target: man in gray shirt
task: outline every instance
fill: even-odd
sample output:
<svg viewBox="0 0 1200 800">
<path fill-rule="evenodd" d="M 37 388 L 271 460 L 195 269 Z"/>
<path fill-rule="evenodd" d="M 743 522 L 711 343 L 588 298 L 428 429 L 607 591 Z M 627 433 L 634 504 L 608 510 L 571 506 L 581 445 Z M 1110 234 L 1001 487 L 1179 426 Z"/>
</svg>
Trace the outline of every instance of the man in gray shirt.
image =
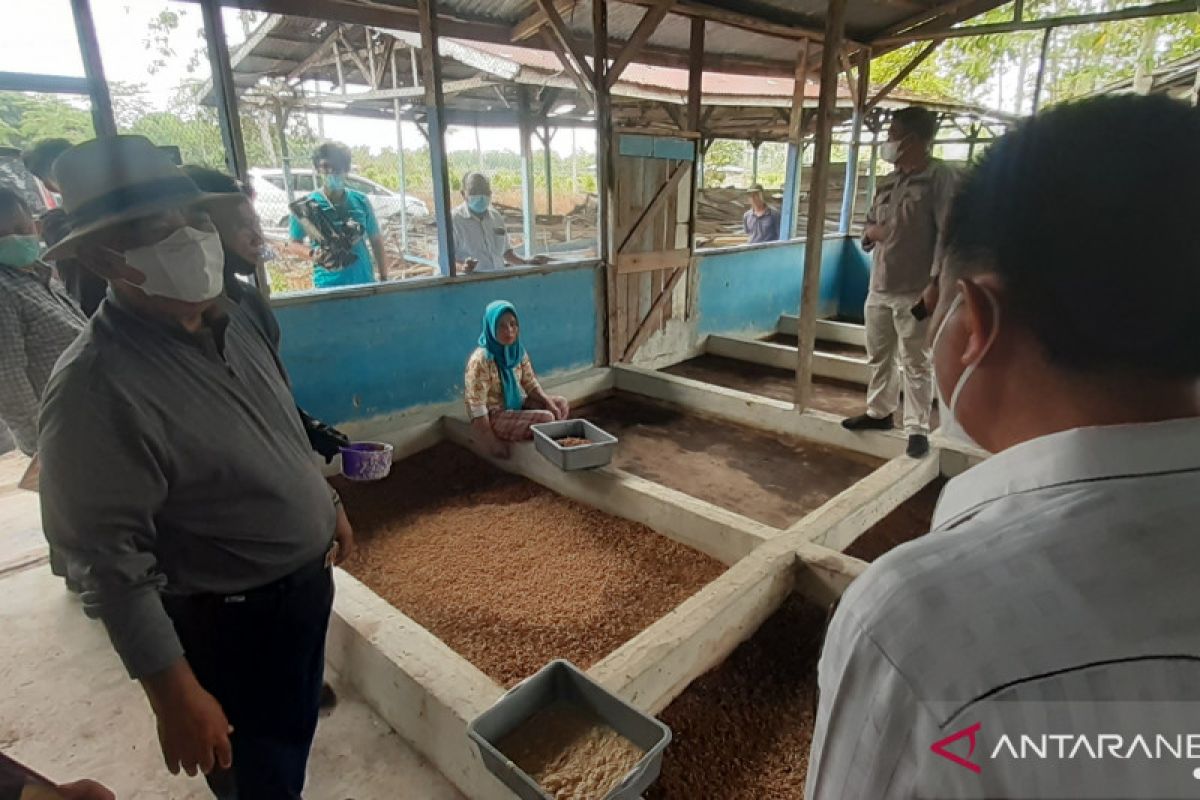
<svg viewBox="0 0 1200 800">
<path fill-rule="evenodd" d="M 866 413 L 843 421 L 845 427 L 852 430 L 890 430 L 893 426 L 893 416 L 900 404 L 902 377 L 904 394 L 904 429 L 909 438 L 907 454 L 918 457 L 926 455 L 932 402 L 932 370 L 927 342 L 927 322 L 912 313 L 937 270 L 937 244 L 954 190 L 956 171 L 929 154 L 937 127 L 936 115 L 926 109 L 911 107 L 895 112 L 882 156 L 895 164 L 895 171 L 881 180 L 867 219 L 867 226 L 862 240 L 865 251 L 874 252 L 870 288 L 864 311 L 870 374 Z"/>
<path fill-rule="evenodd" d="M 314 464 L 288 385 L 265 332 L 239 306 L 221 295 L 224 255 L 205 205 L 229 201 L 227 195 L 205 195 L 142 136 L 87 141 L 62 156 L 55 165 L 73 232 L 48 255 L 87 251 L 86 263 L 109 281 L 110 293 L 79 339 L 65 353 L 49 383 L 40 421 L 41 497 L 45 535 L 68 559 L 71 575 L 83 584 L 85 611 L 102 620 L 130 675 L 142 682 L 156 717 L 164 758 L 170 771 L 205 772 L 218 797 L 300 797 L 321 687 L 325 635 L 333 592 L 330 562 L 352 549 L 352 533 L 340 505 Z"/>
<path fill-rule="evenodd" d="M 491 205 L 492 192 L 489 180 L 482 173 L 475 172 L 464 175 L 461 188 L 463 203 L 453 208 L 452 217 L 454 242 L 456 258 L 461 262 L 465 273 L 497 271 L 508 265 L 539 265 L 547 263 L 547 256 L 537 256 L 527 260 L 517 255 L 512 247 L 507 234 L 503 215 Z"/>
</svg>

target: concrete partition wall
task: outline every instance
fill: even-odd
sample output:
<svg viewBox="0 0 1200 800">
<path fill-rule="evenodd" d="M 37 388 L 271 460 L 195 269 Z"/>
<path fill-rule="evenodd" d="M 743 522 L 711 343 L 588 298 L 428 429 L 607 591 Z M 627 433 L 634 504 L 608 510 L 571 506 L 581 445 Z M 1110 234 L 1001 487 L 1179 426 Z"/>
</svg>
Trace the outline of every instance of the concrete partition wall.
<svg viewBox="0 0 1200 800">
<path fill-rule="evenodd" d="M 745 246 L 697 252 L 699 283 L 697 308 L 698 334 L 761 335 L 775 331 L 780 314 L 798 314 L 806 242 L 798 240 L 788 242 Z M 820 291 L 820 315 L 829 316 L 838 313 L 840 274 L 845 237 L 826 237 L 823 243 Z"/>
<path fill-rule="evenodd" d="M 871 256 L 862 249 L 861 241 L 856 238 L 848 238 L 843 243 L 838 292 L 837 311 L 838 317 L 859 322 L 863 321 L 863 309 L 869 288 L 871 265 Z"/>
<path fill-rule="evenodd" d="M 596 365 L 599 285 L 597 268 L 592 263 L 538 270 L 513 270 L 502 275 L 375 285 L 354 289 L 281 298 L 272 302 L 283 332 L 282 353 L 299 404 L 315 416 L 334 424 L 385 417 L 416 407 L 451 401 L 461 397 L 465 361 L 476 346 L 485 304 L 498 298 L 513 302 L 521 319 L 521 337 L 541 377 L 580 370 Z"/>
</svg>

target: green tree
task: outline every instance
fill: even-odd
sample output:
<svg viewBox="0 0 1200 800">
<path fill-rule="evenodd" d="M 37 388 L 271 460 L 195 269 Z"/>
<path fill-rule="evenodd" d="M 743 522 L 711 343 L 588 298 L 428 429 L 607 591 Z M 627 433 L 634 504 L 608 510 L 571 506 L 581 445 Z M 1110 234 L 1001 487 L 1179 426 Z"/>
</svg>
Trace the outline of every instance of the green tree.
<svg viewBox="0 0 1200 800">
<path fill-rule="evenodd" d="M 88 110 L 71 104 L 53 95 L 26 94 L 11 92 L 0 92 L 0 144 L 22 148 L 36 141 L 46 138 L 65 138 L 75 143 L 94 136 L 91 116 Z"/>
</svg>

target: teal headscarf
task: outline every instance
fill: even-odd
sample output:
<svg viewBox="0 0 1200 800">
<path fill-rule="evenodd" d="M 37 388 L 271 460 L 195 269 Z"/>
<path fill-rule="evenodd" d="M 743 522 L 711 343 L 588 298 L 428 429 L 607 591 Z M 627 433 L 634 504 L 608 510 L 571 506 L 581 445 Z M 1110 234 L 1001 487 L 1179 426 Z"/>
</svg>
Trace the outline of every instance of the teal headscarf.
<svg viewBox="0 0 1200 800">
<path fill-rule="evenodd" d="M 506 410 L 521 410 L 523 403 L 521 389 L 515 371 L 525 357 L 525 352 L 519 338 L 512 344 L 506 346 L 497 341 L 496 330 L 500 317 L 508 311 L 517 316 L 514 306 L 509 301 L 497 300 L 488 304 L 485 310 L 483 321 L 483 328 L 477 343 L 487 352 L 489 358 L 495 362 L 501 377 Z"/>
</svg>

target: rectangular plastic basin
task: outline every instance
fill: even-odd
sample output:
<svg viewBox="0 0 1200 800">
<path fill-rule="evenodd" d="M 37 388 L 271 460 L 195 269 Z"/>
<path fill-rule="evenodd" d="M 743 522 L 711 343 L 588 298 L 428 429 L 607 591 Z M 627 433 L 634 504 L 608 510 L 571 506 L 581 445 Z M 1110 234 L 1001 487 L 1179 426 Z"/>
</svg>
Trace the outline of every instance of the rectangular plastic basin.
<svg viewBox="0 0 1200 800">
<path fill-rule="evenodd" d="M 537 451 L 561 469 L 568 471 L 594 468 L 606 465 L 610 462 L 618 441 L 615 437 L 582 418 L 531 425 Z M 562 447 L 555 440 L 566 437 L 586 438 L 590 444 L 573 447 Z"/>
<path fill-rule="evenodd" d="M 522 800 L 552 800 L 533 779 L 499 751 L 495 744 L 539 711 L 557 703 L 572 705 L 592 714 L 646 753 L 621 783 L 606 794 L 603 800 L 636 800 L 657 778 L 661 769 L 663 752 L 671 739 L 671 730 L 661 722 L 638 711 L 597 684 L 571 663 L 562 659 L 553 661 L 511 689 L 491 708 L 469 724 L 468 735 L 478 747 L 485 766 Z"/>
</svg>

